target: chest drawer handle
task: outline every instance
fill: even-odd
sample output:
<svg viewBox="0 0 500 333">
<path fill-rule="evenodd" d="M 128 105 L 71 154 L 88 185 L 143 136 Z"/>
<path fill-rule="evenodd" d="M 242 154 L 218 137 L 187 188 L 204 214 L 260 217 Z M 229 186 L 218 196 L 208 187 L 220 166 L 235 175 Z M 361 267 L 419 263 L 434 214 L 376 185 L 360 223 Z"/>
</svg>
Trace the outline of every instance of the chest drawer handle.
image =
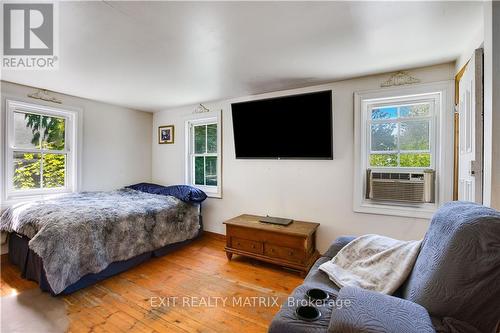
<svg viewBox="0 0 500 333">
<path fill-rule="evenodd" d="M 290 250 L 289 255 L 292 256 L 293 254 L 292 250 L 291 252 Z"/>
<path fill-rule="evenodd" d="M 238 246 L 240 246 L 240 243 L 238 242 L 235 244 Z"/>
<path fill-rule="evenodd" d="M 275 252 L 275 251 L 272 247 L 271 252 Z"/>
<path fill-rule="evenodd" d="M 252 248 L 255 249 L 257 247 L 254 245 L 252 245 Z"/>
</svg>

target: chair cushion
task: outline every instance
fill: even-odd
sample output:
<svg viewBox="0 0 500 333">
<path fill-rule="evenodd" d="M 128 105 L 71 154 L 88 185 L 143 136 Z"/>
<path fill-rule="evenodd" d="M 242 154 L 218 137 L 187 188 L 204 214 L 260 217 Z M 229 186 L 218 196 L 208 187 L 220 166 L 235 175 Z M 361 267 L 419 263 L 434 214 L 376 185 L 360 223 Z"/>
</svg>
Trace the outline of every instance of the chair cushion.
<svg viewBox="0 0 500 333">
<path fill-rule="evenodd" d="M 332 243 L 328 249 L 323 255 L 323 256 L 332 258 L 345 246 L 356 238 L 355 236 L 340 236 Z"/>
<path fill-rule="evenodd" d="M 464 321 L 484 332 L 493 332 L 500 318 L 500 213 L 492 209 L 477 204 L 465 202 L 451 202 L 442 206 L 434 215 L 414 267 L 403 289 L 403 297 L 425 307 L 432 316 L 440 318 L 449 317 Z"/>
<path fill-rule="evenodd" d="M 435 331 L 430 317 L 426 309 L 415 303 L 402 299 L 377 292 L 366 290 L 356 287 L 345 287 L 340 290 L 337 300 L 337 308 L 333 311 L 328 332 L 334 333 L 338 332 L 349 333 L 434 333 Z"/>
<path fill-rule="evenodd" d="M 332 259 L 324 256 L 319 258 L 311 268 L 304 280 L 304 283 L 324 290 L 328 292 L 337 293 L 339 289 L 329 278 L 327 274 L 320 270 L 319 271 L 319 266 L 328 261 Z"/>
</svg>

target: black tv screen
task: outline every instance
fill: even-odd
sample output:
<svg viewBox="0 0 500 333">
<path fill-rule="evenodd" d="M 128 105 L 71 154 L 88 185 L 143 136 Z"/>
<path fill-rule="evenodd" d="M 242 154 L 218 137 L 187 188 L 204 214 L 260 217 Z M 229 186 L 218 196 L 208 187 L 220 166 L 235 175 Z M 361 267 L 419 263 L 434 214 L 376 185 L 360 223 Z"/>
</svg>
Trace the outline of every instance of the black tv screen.
<svg viewBox="0 0 500 333">
<path fill-rule="evenodd" d="M 333 159 L 332 118 L 332 91 L 323 91 L 318 92 L 237 103 L 232 103 L 232 113 L 236 158 L 242 159 Z"/>
</svg>

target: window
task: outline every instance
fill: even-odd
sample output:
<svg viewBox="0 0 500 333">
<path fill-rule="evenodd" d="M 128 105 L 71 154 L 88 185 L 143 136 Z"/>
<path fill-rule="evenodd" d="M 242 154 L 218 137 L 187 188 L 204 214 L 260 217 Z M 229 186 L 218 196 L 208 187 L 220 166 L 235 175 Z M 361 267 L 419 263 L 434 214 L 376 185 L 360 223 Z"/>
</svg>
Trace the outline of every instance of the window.
<svg viewBox="0 0 500 333">
<path fill-rule="evenodd" d="M 76 122 L 75 112 L 9 100 L 7 100 L 7 146 L 5 163 L 7 189 L 6 198 L 10 199 L 21 196 L 34 195 L 40 195 L 52 193 L 71 192 L 75 189 L 75 139 L 74 135 Z"/>
<path fill-rule="evenodd" d="M 452 170 L 453 124 L 452 120 L 453 108 L 449 91 L 453 88 L 447 81 L 406 87 L 383 89 L 355 94 L 355 163 L 353 205 L 355 212 L 425 218 L 429 218 L 442 201 L 451 200 L 452 178 Z M 428 185 L 402 184 L 405 180 L 423 182 Z M 413 200 L 421 194 L 434 199 L 430 200 Z M 372 180 L 376 177 L 383 179 L 391 179 L 387 185 L 384 181 Z M 415 198 L 408 191 L 416 191 L 417 187 L 424 192 L 415 192 Z M 434 174 L 430 184 L 426 175 Z M 397 193 L 380 191 L 402 191 Z M 381 197 L 392 198 L 380 200 Z"/>
<path fill-rule="evenodd" d="M 187 121 L 186 130 L 188 134 L 187 140 L 188 146 L 186 176 L 188 184 L 199 188 L 206 192 L 210 197 L 221 197 L 221 148 L 219 115 L 205 118 L 207 114 L 203 114 L 204 118 L 194 119 Z"/>
<path fill-rule="evenodd" d="M 368 105 L 367 128 L 369 132 L 368 138 L 370 142 L 368 151 L 368 160 L 370 168 L 415 168 L 420 169 L 431 168 L 434 159 L 432 152 L 433 136 L 430 132 L 434 129 L 433 120 L 434 100 L 429 101 L 419 101 L 407 103 L 374 103 Z"/>
</svg>

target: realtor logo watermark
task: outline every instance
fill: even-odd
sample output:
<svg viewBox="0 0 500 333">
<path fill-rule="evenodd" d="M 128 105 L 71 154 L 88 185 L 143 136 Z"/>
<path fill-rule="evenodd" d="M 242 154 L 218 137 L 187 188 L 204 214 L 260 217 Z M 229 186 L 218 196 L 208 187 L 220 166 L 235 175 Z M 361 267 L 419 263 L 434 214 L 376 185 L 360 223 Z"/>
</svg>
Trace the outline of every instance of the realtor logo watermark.
<svg viewBox="0 0 500 333">
<path fill-rule="evenodd" d="M 57 4 L 53 3 L 3 3 L 3 46 L 2 69 L 25 70 L 48 70 L 57 69 L 58 65 L 57 44 L 57 22 L 56 18 L 57 10 Z"/>
</svg>

